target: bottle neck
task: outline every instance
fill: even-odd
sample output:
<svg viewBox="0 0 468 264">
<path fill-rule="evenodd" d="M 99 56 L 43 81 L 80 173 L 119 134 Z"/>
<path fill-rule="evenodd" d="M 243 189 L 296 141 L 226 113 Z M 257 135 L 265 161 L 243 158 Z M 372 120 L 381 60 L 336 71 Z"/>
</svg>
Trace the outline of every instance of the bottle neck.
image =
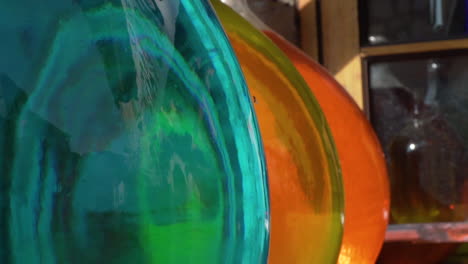
<svg viewBox="0 0 468 264">
<path fill-rule="evenodd" d="M 427 105 L 423 103 L 415 103 L 412 108 L 411 110 L 412 118 L 412 122 L 415 127 L 418 127 L 422 125 L 427 122 L 429 122 L 436 118 L 438 114 L 438 108 L 437 104 L 433 104 Z"/>
<path fill-rule="evenodd" d="M 256 28 L 259 30 L 266 31 L 273 31 L 270 27 L 266 25 L 263 21 L 254 14 L 249 7 L 248 4 L 247 0 L 221 0 L 221 2 L 222 2 L 230 7 L 239 14 Z"/>
</svg>

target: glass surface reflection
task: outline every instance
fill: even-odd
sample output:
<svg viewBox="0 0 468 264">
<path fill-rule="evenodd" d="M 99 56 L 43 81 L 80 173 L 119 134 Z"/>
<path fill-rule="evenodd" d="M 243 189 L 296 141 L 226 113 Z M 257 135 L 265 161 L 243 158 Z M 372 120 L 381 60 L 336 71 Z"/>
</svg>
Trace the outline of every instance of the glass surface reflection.
<svg viewBox="0 0 468 264">
<path fill-rule="evenodd" d="M 225 35 L 206 1 L 51 1 L 37 3 L 25 0 L 0 3 L 0 145 L 2 156 L 0 163 L 0 263 L 259 263 L 266 260 L 268 235 L 267 229 L 269 213 L 263 155 L 254 114 L 241 72 Z"/>
</svg>

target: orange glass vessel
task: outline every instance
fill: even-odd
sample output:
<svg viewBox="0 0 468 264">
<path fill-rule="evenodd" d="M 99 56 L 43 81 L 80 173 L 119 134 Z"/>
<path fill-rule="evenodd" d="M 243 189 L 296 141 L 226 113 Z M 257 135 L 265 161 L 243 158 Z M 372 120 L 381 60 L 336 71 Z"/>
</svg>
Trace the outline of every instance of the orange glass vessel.
<svg viewBox="0 0 468 264">
<path fill-rule="evenodd" d="M 344 89 L 334 78 L 317 63 L 310 59 L 301 51 L 276 33 L 269 31 L 265 31 L 266 35 L 272 39 L 282 51 L 286 53 L 311 88 L 324 112 L 330 127 L 339 155 L 345 189 L 345 212 L 346 218 L 342 245 L 338 264 L 366 264 L 375 263 L 384 240 L 385 232 L 388 223 L 389 203 L 389 187 L 385 159 L 378 140 L 370 124 L 363 113 Z"/>
<path fill-rule="evenodd" d="M 336 264 L 342 237 L 343 215 L 343 189 L 337 154 L 325 117 L 306 83 L 289 59 L 268 38 L 228 7 L 217 1 L 212 2 L 226 31 L 240 63 L 252 96 L 264 146 L 269 177 L 271 214 L 271 233 L 269 263 L 296 263 Z"/>
</svg>

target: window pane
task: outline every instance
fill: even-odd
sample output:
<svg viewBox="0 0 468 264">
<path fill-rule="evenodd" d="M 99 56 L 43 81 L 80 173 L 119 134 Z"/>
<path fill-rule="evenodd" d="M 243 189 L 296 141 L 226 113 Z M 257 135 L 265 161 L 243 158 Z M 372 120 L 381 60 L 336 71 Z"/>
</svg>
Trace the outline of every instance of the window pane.
<svg viewBox="0 0 468 264">
<path fill-rule="evenodd" d="M 467 0 L 360 0 L 361 29 L 362 35 L 361 37 L 363 45 L 371 45 L 421 41 L 462 37 L 467 35 L 467 26 L 468 13 L 466 9 Z"/>
<path fill-rule="evenodd" d="M 468 208 L 468 64 L 468 51 L 465 55 L 424 56 L 412 59 L 377 61 L 369 62 L 369 103 L 372 122 L 387 156 L 388 166 L 392 184 L 392 216 L 394 221 L 400 223 L 459 221 L 467 220 Z"/>
</svg>

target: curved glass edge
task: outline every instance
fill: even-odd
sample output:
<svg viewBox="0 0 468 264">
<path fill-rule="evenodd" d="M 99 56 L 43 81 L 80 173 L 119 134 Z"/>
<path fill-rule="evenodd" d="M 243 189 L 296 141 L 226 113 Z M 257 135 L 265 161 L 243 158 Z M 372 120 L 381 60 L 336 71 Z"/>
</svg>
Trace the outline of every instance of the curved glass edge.
<svg viewBox="0 0 468 264">
<path fill-rule="evenodd" d="M 225 9 L 226 20 L 235 20 L 240 23 L 231 29 L 240 36 L 249 36 L 242 39 L 250 41 L 248 44 L 258 49 L 263 49 L 267 48 L 266 56 L 272 61 L 281 66 L 279 70 L 288 76 L 294 76 L 291 80 L 305 103 L 310 115 L 313 117 L 326 151 L 327 160 L 332 182 L 332 201 L 333 207 L 341 216 L 341 227 L 339 231 L 339 235 L 342 239 L 343 233 L 343 225 L 345 220 L 344 209 L 345 208 L 344 189 L 341 173 L 341 169 L 335 144 L 329 126 L 316 98 L 313 94 L 305 81 L 285 54 L 266 36 L 228 6 L 218 0 L 210 0 L 215 9 L 220 8 Z M 337 247 L 336 257 L 341 247 Z M 280 53 L 283 56 L 275 56 Z"/>
<path fill-rule="evenodd" d="M 261 136 L 256 115 L 253 109 L 253 104 L 242 70 L 232 47 L 216 13 L 212 4 L 209 0 L 204 0 L 199 2 L 193 1 L 193 7 L 192 12 L 202 12 L 208 9 L 208 16 L 215 19 L 204 21 L 204 24 L 195 25 L 195 27 L 202 31 L 200 35 L 207 36 L 206 43 L 210 38 L 213 44 L 217 41 L 227 43 L 218 47 L 222 52 L 222 56 L 217 57 L 215 63 L 224 64 L 233 76 L 238 77 L 234 81 L 239 89 L 229 89 L 232 91 L 243 95 L 247 100 L 232 102 L 234 104 L 238 104 L 240 109 L 248 116 L 250 138 L 257 146 L 258 153 L 254 153 L 253 157 L 262 157 L 256 162 L 263 173 L 263 177 L 255 180 L 261 180 L 261 184 L 256 184 L 256 190 L 251 190 L 252 186 L 244 181 L 242 188 L 245 190 L 251 189 L 246 193 L 255 193 L 259 196 L 263 196 L 254 203 L 250 196 L 243 196 L 243 201 L 245 208 L 245 214 L 256 215 L 258 221 L 262 223 L 262 226 L 249 225 L 245 227 L 242 249 L 239 249 L 243 252 L 250 252 L 252 249 L 251 244 L 258 244 L 263 248 L 263 252 L 258 254 L 242 256 L 242 263 L 257 263 L 259 259 L 252 259 L 257 255 L 262 255 L 262 263 L 267 261 L 269 245 L 269 227 L 270 219 L 269 196 L 267 176 L 267 169 Z M 242 164 L 246 166 L 250 166 L 254 163 L 250 160 L 243 160 Z M 222 40 L 218 39 L 220 35 L 224 36 Z M 210 35 L 210 31 L 217 32 Z M 181 1 L 185 6 L 186 2 Z M 233 94 L 232 98 L 236 98 Z"/>
</svg>

